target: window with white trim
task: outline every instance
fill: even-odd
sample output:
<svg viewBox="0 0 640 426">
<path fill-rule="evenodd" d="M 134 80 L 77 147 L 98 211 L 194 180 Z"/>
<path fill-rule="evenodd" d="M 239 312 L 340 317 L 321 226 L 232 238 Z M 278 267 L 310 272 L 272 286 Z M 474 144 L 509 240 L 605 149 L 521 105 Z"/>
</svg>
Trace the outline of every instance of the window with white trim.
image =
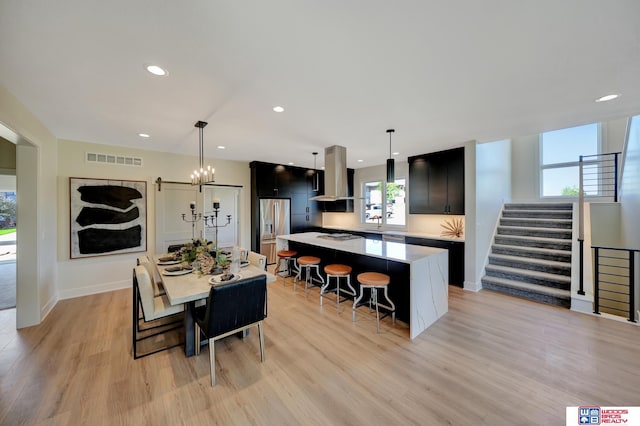
<svg viewBox="0 0 640 426">
<path fill-rule="evenodd" d="M 392 183 L 388 183 L 383 180 L 379 181 L 364 182 L 364 206 L 362 218 L 362 223 L 369 223 L 404 226 L 405 224 L 405 192 L 406 182 L 405 178 L 398 178 Z"/>
</svg>

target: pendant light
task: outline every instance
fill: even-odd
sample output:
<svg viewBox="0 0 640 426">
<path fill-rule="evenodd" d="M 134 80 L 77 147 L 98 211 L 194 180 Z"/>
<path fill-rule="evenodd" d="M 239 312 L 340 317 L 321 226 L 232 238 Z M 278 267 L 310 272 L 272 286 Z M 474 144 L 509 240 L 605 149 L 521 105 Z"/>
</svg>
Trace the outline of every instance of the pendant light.
<svg viewBox="0 0 640 426">
<path fill-rule="evenodd" d="M 386 163 L 386 179 L 387 183 L 393 183 L 395 180 L 395 175 L 394 171 L 395 167 L 394 160 L 392 157 L 391 141 L 391 135 L 396 131 L 393 129 L 387 129 L 386 132 L 389 133 L 389 158 Z"/>
<path fill-rule="evenodd" d="M 313 170 L 314 170 L 312 178 L 312 191 L 316 192 L 319 191 L 319 177 L 320 177 L 316 167 L 316 161 L 318 153 L 319 152 L 313 152 L 314 160 L 314 166 Z"/>
<path fill-rule="evenodd" d="M 207 183 L 215 181 L 214 177 L 215 169 L 208 165 L 205 169 L 204 165 L 203 130 L 208 123 L 203 121 L 199 121 L 195 123 L 195 127 L 199 128 L 199 162 L 198 167 L 191 175 L 191 181 L 192 185 L 198 185 L 200 186 Z"/>
</svg>

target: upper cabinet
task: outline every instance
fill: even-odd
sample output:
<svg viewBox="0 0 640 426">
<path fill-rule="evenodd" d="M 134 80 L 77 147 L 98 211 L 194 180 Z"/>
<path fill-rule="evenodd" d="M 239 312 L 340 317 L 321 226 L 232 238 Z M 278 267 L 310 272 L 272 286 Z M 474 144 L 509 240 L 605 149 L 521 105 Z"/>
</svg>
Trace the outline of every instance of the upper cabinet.
<svg viewBox="0 0 640 426">
<path fill-rule="evenodd" d="M 456 148 L 456 149 L 421 155 L 408 158 L 409 166 L 409 214 L 451 214 L 464 215 L 464 148 Z"/>
<path fill-rule="evenodd" d="M 313 189 L 313 171 L 306 168 L 254 161 L 250 163 L 251 173 L 252 215 L 252 228 L 254 232 L 256 242 L 259 235 L 259 212 L 258 207 L 260 198 L 287 198 L 291 199 L 290 208 L 290 228 L 292 233 L 304 232 L 321 226 L 322 218 L 320 203 L 315 201 L 310 201 L 309 198 L 317 194 Z"/>
</svg>

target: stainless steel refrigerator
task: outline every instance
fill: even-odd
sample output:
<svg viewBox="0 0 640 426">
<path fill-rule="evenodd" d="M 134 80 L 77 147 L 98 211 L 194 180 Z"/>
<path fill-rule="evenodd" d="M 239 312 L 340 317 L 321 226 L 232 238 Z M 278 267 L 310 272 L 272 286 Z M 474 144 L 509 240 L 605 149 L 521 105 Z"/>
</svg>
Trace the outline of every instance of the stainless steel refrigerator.
<svg viewBox="0 0 640 426">
<path fill-rule="evenodd" d="M 286 199 L 260 199 L 260 254 L 267 256 L 267 263 L 272 264 L 276 262 L 276 237 L 279 235 L 285 235 L 290 233 L 290 200 Z"/>
</svg>

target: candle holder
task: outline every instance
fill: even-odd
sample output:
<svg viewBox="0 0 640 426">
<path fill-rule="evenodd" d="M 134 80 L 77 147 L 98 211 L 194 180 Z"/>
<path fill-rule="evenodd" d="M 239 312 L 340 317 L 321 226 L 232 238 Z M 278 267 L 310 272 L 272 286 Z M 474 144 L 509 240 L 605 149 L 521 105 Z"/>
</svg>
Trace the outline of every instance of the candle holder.
<svg viewBox="0 0 640 426">
<path fill-rule="evenodd" d="M 196 213 L 196 206 L 195 202 L 191 202 L 190 204 L 190 208 L 191 212 L 190 218 L 187 218 L 187 215 L 184 213 L 181 215 L 184 222 L 191 223 L 192 227 L 192 240 L 195 240 L 195 223 L 202 219 L 202 213 Z"/>
<path fill-rule="evenodd" d="M 226 223 L 222 224 L 223 225 L 218 224 L 218 220 L 219 214 L 220 204 L 219 200 L 215 199 L 213 201 L 213 215 L 204 216 L 204 225 L 209 228 L 214 228 L 215 232 L 215 236 L 214 245 L 217 257 L 218 245 L 218 229 L 225 227 L 230 224 L 231 220 L 231 215 L 226 215 Z"/>
</svg>

